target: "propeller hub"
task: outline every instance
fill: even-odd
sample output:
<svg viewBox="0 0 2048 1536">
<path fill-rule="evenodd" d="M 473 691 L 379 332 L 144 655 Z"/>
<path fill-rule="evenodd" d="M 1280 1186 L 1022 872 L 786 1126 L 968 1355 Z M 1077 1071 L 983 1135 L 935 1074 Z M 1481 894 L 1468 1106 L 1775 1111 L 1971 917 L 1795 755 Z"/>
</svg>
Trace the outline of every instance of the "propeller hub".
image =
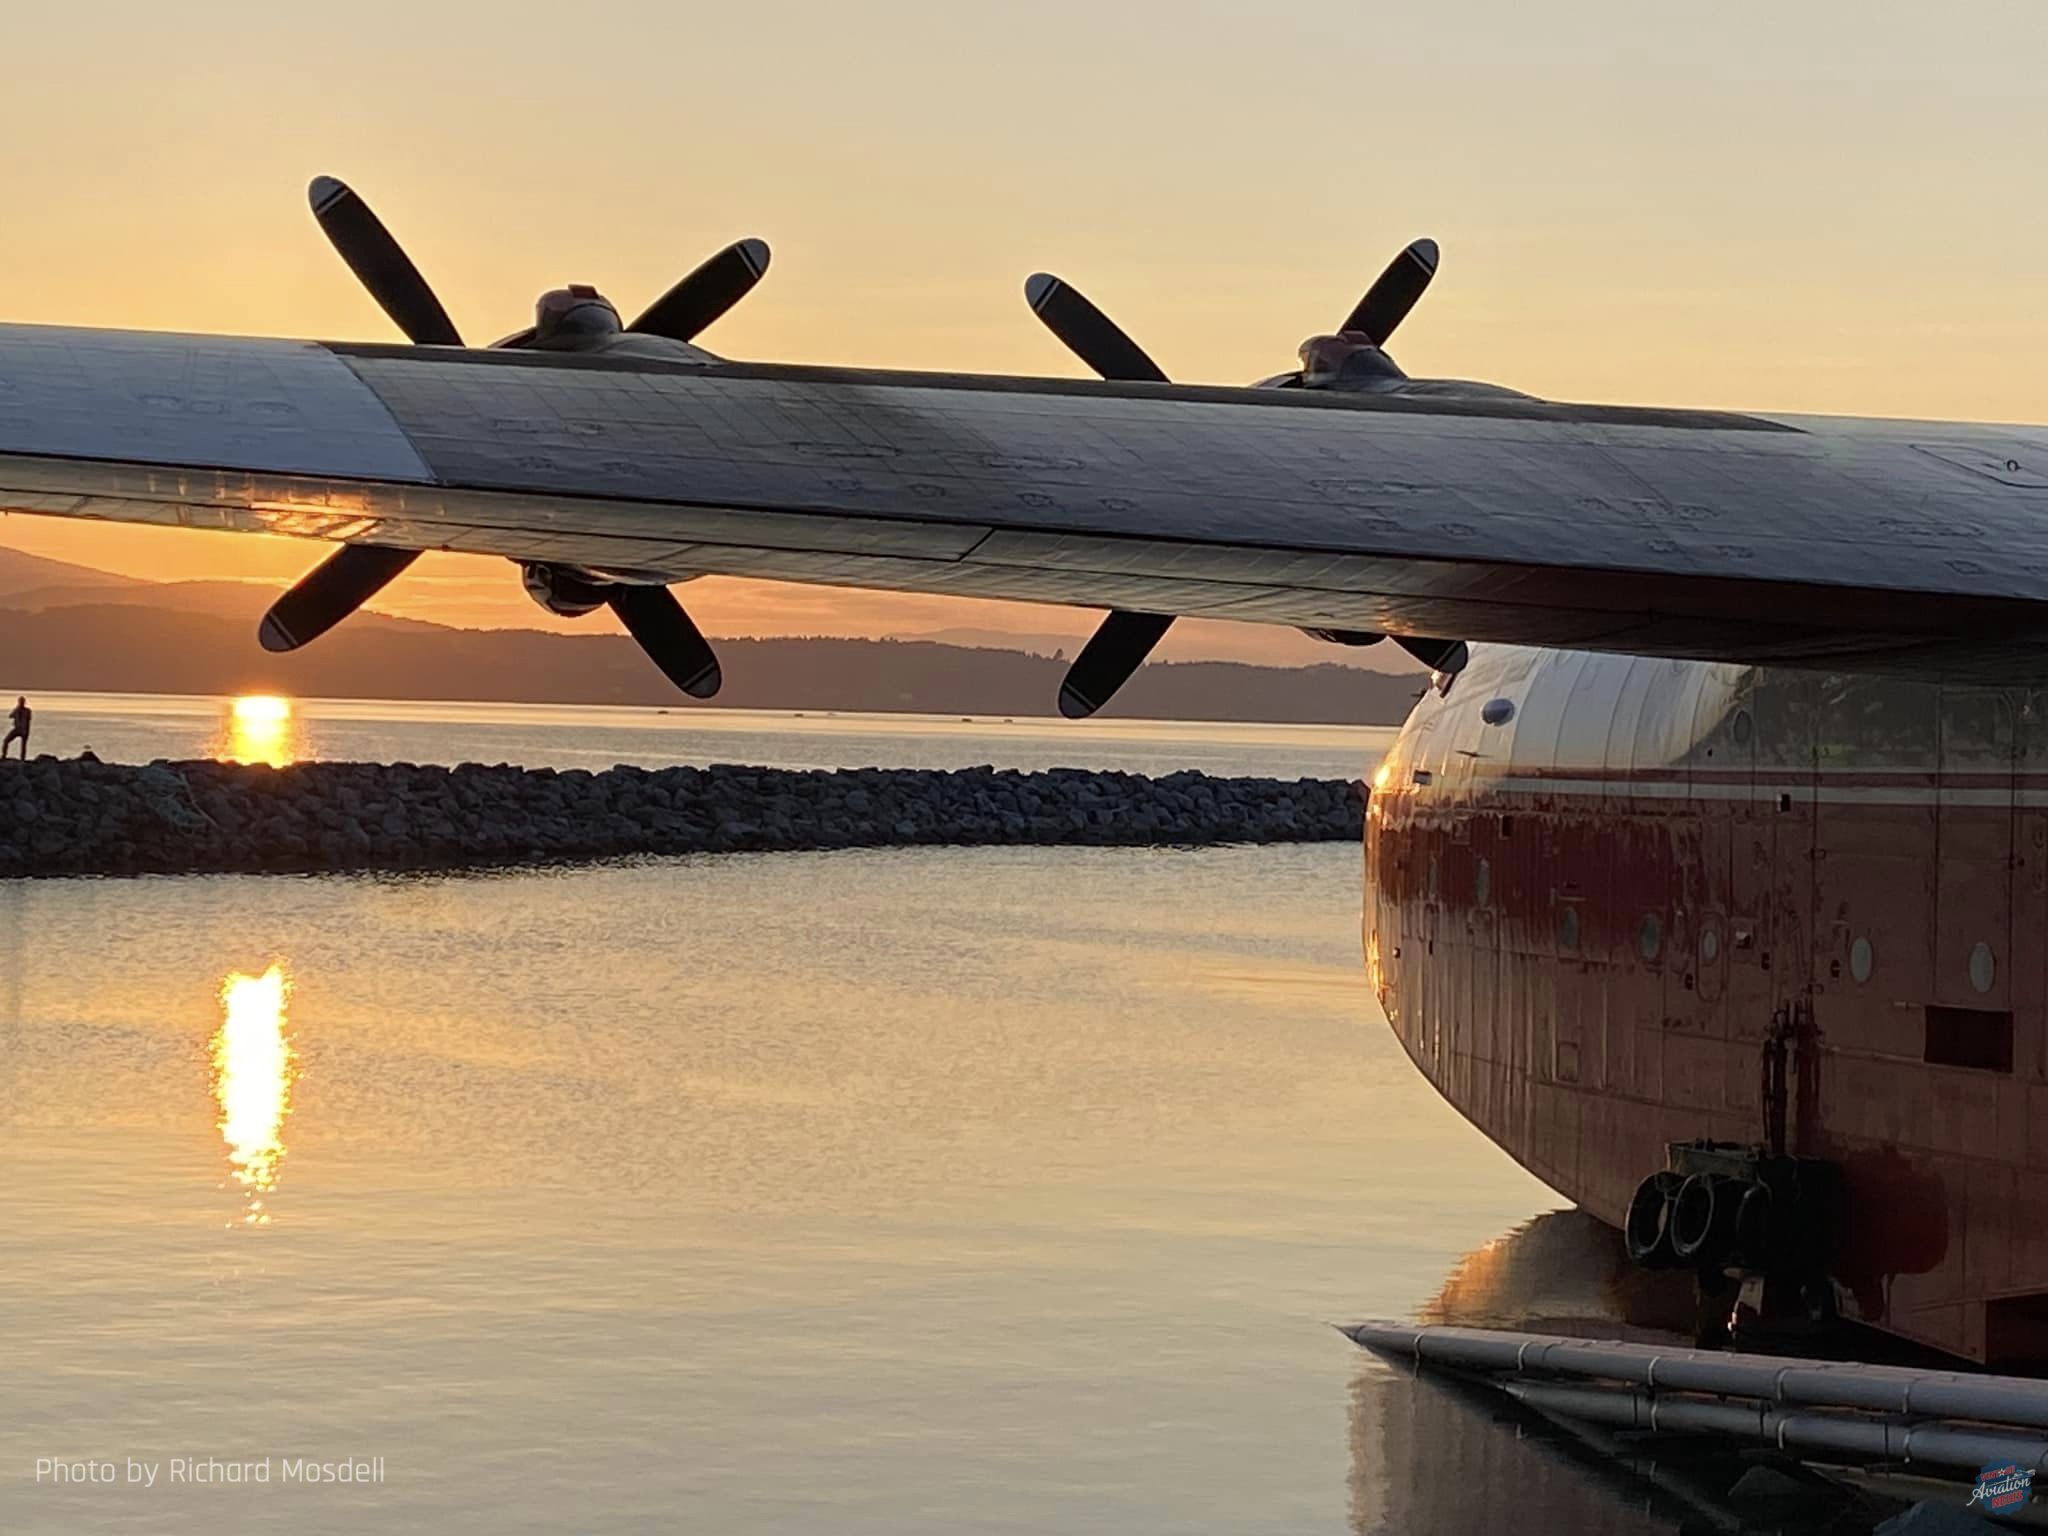
<svg viewBox="0 0 2048 1536">
<path fill-rule="evenodd" d="M 579 568 L 536 562 L 522 563 L 522 582 L 527 595 L 549 613 L 566 618 L 582 617 L 605 605 L 608 600 L 610 583 L 601 583 Z"/>
<path fill-rule="evenodd" d="M 1380 384 L 1404 380 L 1407 376 L 1382 349 L 1363 333 L 1347 332 L 1313 337 L 1303 343 L 1299 352 L 1302 365 L 1302 385 L 1311 388 L 1370 388 Z"/>
<path fill-rule="evenodd" d="M 542 294 L 537 303 L 533 348 L 571 350 L 589 346 L 622 333 L 624 329 L 618 310 L 591 285 L 574 284 Z"/>
</svg>

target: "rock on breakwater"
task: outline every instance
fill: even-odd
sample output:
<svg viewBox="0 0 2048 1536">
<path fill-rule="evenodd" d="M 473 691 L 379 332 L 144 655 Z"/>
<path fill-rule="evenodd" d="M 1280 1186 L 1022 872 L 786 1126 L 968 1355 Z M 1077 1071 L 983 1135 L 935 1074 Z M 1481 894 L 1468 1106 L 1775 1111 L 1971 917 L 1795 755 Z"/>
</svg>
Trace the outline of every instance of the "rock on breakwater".
<svg viewBox="0 0 2048 1536">
<path fill-rule="evenodd" d="M 313 762 L 280 769 L 199 761 L 126 765 L 44 758 L 0 766 L 0 877 L 161 873 L 402 870 L 577 861 L 635 855 L 922 845 L 1189 845 L 1359 839 L 1363 806 L 1358 786 L 1344 781 L 1213 777 L 1191 770 L 1155 778 L 1094 770 L 888 769 L 805 771 L 732 766 L 569 770 Z"/>
</svg>

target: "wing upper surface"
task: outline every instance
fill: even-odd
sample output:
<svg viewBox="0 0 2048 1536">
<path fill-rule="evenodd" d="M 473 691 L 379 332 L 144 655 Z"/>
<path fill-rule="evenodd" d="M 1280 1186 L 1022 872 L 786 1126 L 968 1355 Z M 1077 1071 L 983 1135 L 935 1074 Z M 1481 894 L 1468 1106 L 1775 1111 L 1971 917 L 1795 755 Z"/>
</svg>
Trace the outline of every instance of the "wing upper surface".
<svg viewBox="0 0 2048 1536">
<path fill-rule="evenodd" d="M 280 531 L 422 548 L 452 548 L 673 576 L 708 572 L 1658 654 L 1939 671 L 1999 664 L 2048 672 L 2048 434 L 2041 428 L 1757 417 L 1499 400 L 1343 398 L 1272 392 L 615 360 L 0 327 L 0 505 L 18 510 Z"/>
<path fill-rule="evenodd" d="M 296 473 L 410 481 L 430 479 L 428 469 L 389 413 L 331 350 L 313 343 L 0 324 L 0 453 L 97 458 L 226 469 L 288 469 Z"/>
</svg>

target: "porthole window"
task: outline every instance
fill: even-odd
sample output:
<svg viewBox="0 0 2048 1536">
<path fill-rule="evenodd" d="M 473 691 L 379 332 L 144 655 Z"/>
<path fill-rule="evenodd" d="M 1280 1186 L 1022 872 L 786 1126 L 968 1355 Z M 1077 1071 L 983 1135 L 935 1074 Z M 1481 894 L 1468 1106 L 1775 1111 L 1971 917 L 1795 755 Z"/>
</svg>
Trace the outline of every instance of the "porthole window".
<svg viewBox="0 0 2048 1536">
<path fill-rule="evenodd" d="M 1700 957 L 1703 964 L 1711 965 L 1717 962 L 1721 951 L 1721 938 L 1717 927 L 1710 924 L 1703 929 L 1700 939 Z"/>
<path fill-rule="evenodd" d="M 1874 952 L 1870 940 L 1864 936 L 1859 936 L 1852 943 L 1850 953 L 1850 972 L 1853 980 L 1859 983 L 1867 982 L 1872 972 L 1874 964 Z"/>
<path fill-rule="evenodd" d="M 1745 710 L 1739 710 L 1735 715 L 1732 726 L 1733 738 L 1738 745 L 1747 745 L 1753 737 L 1753 724 L 1750 714 Z"/>
<path fill-rule="evenodd" d="M 1994 956 L 1987 943 L 1980 941 L 1974 948 L 1970 957 L 1968 969 L 1969 978 L 1975 991 L 1982 995 L 1991 991 L 1996 979 L 1996 965 Z"/>
<path fill-rule="evenodd" d="M 1513 701 L 1503 697 L 1497 697 L 1490 700 L 1482 707 L 1481 716 L 1483 723 L 1489 726 L 1499 726 L 1511 721 L 1516 710 Z"/>
<path fill-rule="evenodd" d="M 1642 958 L 1648 962 L 1655 962 L 1660 954 L 1663 941 L 1663 927 L 1659 914 L 1646 912 L 1639 926 L 1638 943 Z"/>
</svg>

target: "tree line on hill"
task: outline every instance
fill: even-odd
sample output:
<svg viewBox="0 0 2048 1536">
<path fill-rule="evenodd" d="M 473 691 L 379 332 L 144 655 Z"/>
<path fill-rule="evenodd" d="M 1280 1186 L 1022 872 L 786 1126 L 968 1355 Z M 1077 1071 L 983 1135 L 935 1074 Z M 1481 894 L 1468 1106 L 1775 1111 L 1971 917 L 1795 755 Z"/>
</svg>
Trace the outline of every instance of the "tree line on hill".
<svg viewBox="0 0 2048 1536">
<path fill-rule="evenodd" d="M 36 609 L 0 607 L 0 693 L 46 690 L 202 694 L 277 692 L 297 696 L 698 707 L 675 692 L 628 638 L 614 635 L 567 636 L 527 630 L 463 630 L 404 620 L 349 622 L 300 652 L 274 657 L 257 647 L 252 620 L 115 602 L 80 601 Z M 717 640 L 726 683 L 715 704 L 728 707 L 1025 716 L 1054 714 L 1064 662 L 1028 653 L 901 640 L 776 638 Z M 1334 664 L 1284 669 L 1227 662 L 1157 662 L 1142 668 L 1104 713 L 1136 718 L 1385 725 L 1401 722 L 1425 680 L 1422 674 L 1389 675 Z"/>
</svg>

